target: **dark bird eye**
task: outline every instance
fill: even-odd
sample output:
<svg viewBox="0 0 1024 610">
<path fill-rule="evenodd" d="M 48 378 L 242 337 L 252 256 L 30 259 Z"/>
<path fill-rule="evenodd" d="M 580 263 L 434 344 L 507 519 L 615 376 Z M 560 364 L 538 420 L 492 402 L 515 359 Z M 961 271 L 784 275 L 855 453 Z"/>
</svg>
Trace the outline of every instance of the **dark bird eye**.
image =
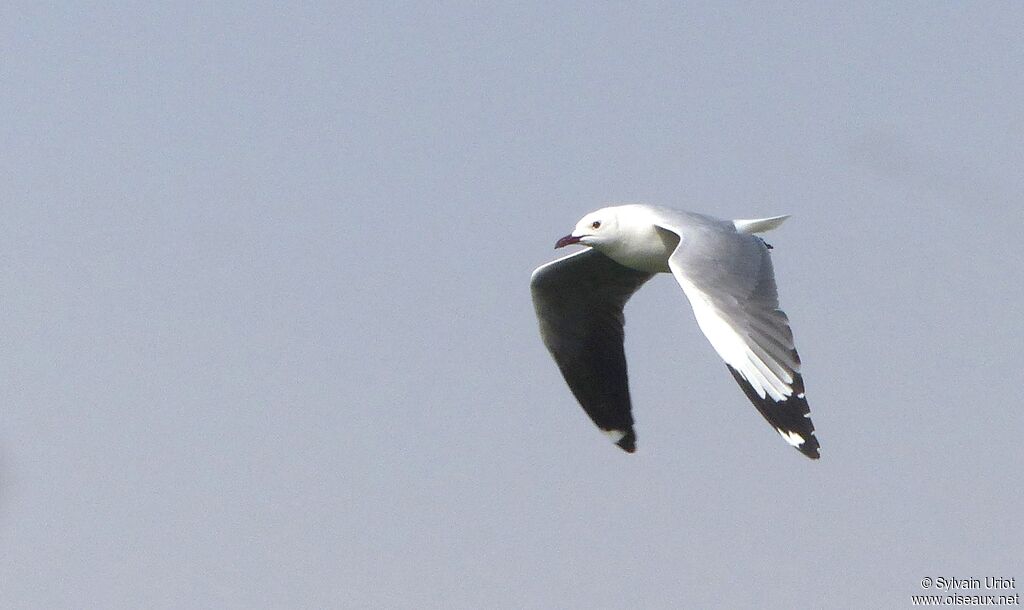
<svg viewBox="0 0 1024 610">
<path fill-rule="evenodd" d="M 594 221 L 591 225 L 592 228 L 595 229 L 599 229 L 601 225 L 601 222 L 599 221 Z"/>
</svg>

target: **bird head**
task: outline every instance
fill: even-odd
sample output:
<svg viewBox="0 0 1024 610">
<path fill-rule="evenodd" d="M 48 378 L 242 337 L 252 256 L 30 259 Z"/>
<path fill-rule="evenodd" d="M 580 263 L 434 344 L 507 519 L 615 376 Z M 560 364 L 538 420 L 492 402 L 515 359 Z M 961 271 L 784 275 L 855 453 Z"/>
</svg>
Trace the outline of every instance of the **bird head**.
<svg viewBox="0 0 1024 610">
<path fill-rule="evenodd" d="M 559 248 L 573 244 L 579 244 L 596 247 L 615 240 L 618 226 L 617 215 L 613 208 L 604 208 L 585 215 L 577 224 L 572 232 L 557 241 L 555 248 Z"/>
</svg>

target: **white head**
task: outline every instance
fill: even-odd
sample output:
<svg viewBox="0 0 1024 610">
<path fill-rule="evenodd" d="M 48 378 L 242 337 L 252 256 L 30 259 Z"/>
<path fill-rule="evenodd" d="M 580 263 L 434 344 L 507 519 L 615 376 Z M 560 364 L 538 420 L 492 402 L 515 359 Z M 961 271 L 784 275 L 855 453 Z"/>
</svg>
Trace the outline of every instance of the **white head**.
<svg viewBox="0 0 1024 610">
<path fill-rule="evenodd" d="M 611 244 L 618 238 L 619 224 L 617 209 L 613 207 L 606 207 L 585 215 L 576 225 L 572 233 L 558 240 L 554 248 L 558 248 L 577 243 L 593 247 L 598 247 Z"/>
</svg>

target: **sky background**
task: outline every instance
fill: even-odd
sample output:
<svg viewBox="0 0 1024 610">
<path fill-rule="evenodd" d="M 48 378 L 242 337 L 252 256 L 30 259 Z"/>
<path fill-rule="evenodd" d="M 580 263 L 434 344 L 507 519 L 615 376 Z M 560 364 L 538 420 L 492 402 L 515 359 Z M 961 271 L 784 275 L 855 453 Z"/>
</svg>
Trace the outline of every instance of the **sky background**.
<svg viewBox="0 0 1024 610">
<path fill-rule="evenodd" d="M 923 577 L 1024 577 L 1024 416 L 1022 410 L 1024 163 L 1024 10 L 1019 3 L 596 4 L 362 3 L 13 3 L 0 11 L 0 607 L 321 608 L 909 607 Z M 699 331 L 682 292 L 669 275 L 652 280 L 627 306 L 626 341 L 640 451 L 629 456 L 608 443 L 578 407 L 540 340 L 529 294 L 528 277 L 583 214 L 608 203 L 647 202 L 730 218 L 793 214 L 770 236 L 781 301 L 793 324 L 823 458 L 814 463 L 787 446 L 754 410 Z"/>
</svg>

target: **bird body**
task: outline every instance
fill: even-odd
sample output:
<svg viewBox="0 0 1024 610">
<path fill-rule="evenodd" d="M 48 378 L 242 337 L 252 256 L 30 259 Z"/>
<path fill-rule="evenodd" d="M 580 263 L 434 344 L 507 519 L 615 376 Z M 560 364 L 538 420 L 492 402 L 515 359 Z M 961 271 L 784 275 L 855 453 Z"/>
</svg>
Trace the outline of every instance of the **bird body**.
<svg viewBox="0 0 1024 610">
<path fill-rule="evenodd" d="M 780 310 L 768 245 L 754 234 L 778 227 L 787 217 L 729 221 L 695 213 L 641 204 L 606 207 L 584 216 L 570 234 L 557 241 L 556 248 L 578 243 L 590 247 L 537 268 L 532 275 L 531 289 L 543 339 L 578 401 L 594 422 L 628 453 L 636 449 L 623 343 L 624 325 L 623 306 L 636 290 L 657 273 L 672 273 L 690 301 L 697 323 L 753 404 L 786 441 L 811 458 L 817 458 L 819 447 L 809 415 L 797 353 L 786 315 Z"/>
<path fill-rule="evenodd" d="M 680 236 L 672 232 L 663 230 L 655 221 L 654 207 L 635 204 L 620 207 L 613 213 L 606 208 L 585 216 L 571 235 L 589 238 L 587 243 L 620 264 L 630 268 L 651 273 L 670 272 L 668 260 L 678 244 Z M 594 222 L 603 223 L 599 228 L 601 235 L 592 226 Z M 608 239 L 600 239 L 608 235 Z M 587 235 L 588 230 L 593 235 Z"/>
</svg>

